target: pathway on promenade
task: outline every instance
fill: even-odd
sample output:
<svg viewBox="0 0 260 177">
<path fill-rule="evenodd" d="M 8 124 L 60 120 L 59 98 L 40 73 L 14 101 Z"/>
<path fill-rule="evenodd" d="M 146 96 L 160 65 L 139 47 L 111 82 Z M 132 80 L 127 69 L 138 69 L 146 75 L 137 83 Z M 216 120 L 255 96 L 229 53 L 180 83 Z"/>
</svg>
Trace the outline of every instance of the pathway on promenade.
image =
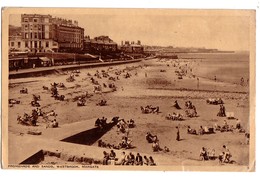
<svg viewBox="0 0 260 177">
<path fill-rule="evenodd" d="M 111 62 L 95 63 L 80 64 L 70 65 L 57 66 L 45 67 L 35 68 L 23 69 L 16 71 L 9 71 L 9 79 L 19 77 L 26 77 L 26 74 L 40 73 L 44 73 L 44 72 L 57 70 L 68 69 L 77 69 L 81 68 L 96 67 L 110 65 L 114 65 L 130 63 L 137 62 L 141 61 L 143 59 L 134 59 L 136 60 L 118 61 Z"/>
</svg>

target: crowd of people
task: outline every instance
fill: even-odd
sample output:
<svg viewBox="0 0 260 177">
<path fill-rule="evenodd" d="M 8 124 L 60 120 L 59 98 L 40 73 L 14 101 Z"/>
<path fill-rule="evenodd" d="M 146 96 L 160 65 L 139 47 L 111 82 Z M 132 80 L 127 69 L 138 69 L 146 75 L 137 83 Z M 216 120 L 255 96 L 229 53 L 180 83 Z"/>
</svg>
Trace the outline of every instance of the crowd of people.
<svg viewBox="0 0 260 177">
<path fill-rule="evenodd" d="M 127 155 L 125 151 L 121 152 L 121 153 L 119 157 L 117 157 L 116 153 L 112 150 L 111 149 L 110 153 L 105 151 L 103 151 L 103 156 L 104 154 L 103 161 L 103 165 L 125 165 L 148 166 L 156 166 L 156 164 L 152 156 L 146 157 L 148 156 L 141 156 L 140 153 L 137 153 L 135 157 L 134 153 L 130 152 Z"/>
<path fill-rule="evenodd" d="M 101 118 L 97 118 L 95 122 L 95 126 L 100 128 L 104 128 L 107 124 L 107 118 L 103 117 Z"/>
<path fill-rule="evenodd" d="M 225 132 L 234 132 L 232 131 L 236 130 L 240 133 L 245 133 L 245 130 L 242 128 L 241 123 L 239 119 L 238 118 L 235 125 L 232 125 L 228 124 L 227 120 L 224 120 L 222 126 L 216 123 L 212 126 L 200 126 L 198 130 L 191 128 L 189 124 L 187 127 L 187 133 L 190 134 L 198 135 L 209 134 L 215 133 L 216 131 Z"/>
<path fill-rule="evenodd" d="M 17 118 L 18 124 L 20 124 L 30 126 L 37 126 L 38 118 L 41 117 L 43 118 L 43 122 L 47 123 L 46 124 L 46 128 L 56 128 L 58 127 L 58 123 L 56 119 L 57 114 L 53 111 L 53 110 L 49 112 L 44 112 L 39 108 L 37 107 L 36 109 L 32 109 L 32 111 L 31 115 L 24 113 L 23 118 L 22 116 L 18 116 Z M 54 116 L 55 118 L 53 120 L 49 119 L 50 116 Z"/>
<path fill-rule="evenodd" d="M 111 149 L 110 154 L 104 150 L 103 155 L 104 155 L 103 162 L 104 165 L 112 164 L 119 165 L 156 165 L 152 157 L 141 156 L 138 152 L 135 157 L 133 153 L 127 154 L 123 151 L 119 158 L 116 157 L 116 153 L 112 149 L 130 149 L 132 141 L 128 136 L 129 132 L 129 128 L 135 128 L 135 121 L 132 119 L 125 121 L 124 119 L 120 119 L 117 123 L 117 132 L 121 132 L 127 136 L 122 136 L 121 142 L 115 145 L 113 144 L 107 143 L 100 139 L 97 146 Z M 226 120 L 224 120 L 224 126 L 215 126 L 214 128 L 205 126 L 201 126 L 198 130 L 192 129 L 189 125 L 186 132 L 189 134 L 201 135 L 205 134 L 214 133 L 219 130 L 228 131 L 234 128 L 228 125 Z M 94 75 L 96 78 L 91 77 L 92 84 L 102 87 L 97 80 L 102 78 L 102 77 L 114 82 L 119 79 L 120 73 L 124 73 L 125 78 L 128 78 L 132 75 L 128 73 L 126 68 L 126 70 L 119 70 L 115 71 L 117 77 L 113 77 L 107 73 L 109 71 L 103 71 L 99 72 L 98 69 Z M 146 138 L 147 142 L 152 144 L 152 148 L 153 152 L 163 151 L 168 152 L 170 151 L 168 147 L 161 148 L 159 142 L 157 135 L 154 135 L 147 131 Z M 19 121 L 23 120 L 29 120 L 31 125 L 36 125 L 38 116 L 43 115 L 41 109 L 37 109 L 33 111 L 30 117 L 27 113 L 23 118 L 19 117 Z M 197 117 L 197 110 L 194 104 L 190 101 L 186 101 L 183 107 L 185 111 L 187 117 Z M 204 147 L 203 146 L 200 153 L 200 157 L 204 160 L 212 160 L 216 157 L 215 150 L 209 150 Z M 230 162 L 230 158 L 232 157 L 227 148 L 223 146 L 224 150 L 218 157 L 221 162 Z M 159 113 L 159 106 L 146 105 L 148 106 L 142 107 L 141 108 L 142 113 Z M 99 118 L 95 121 L 95 126 L 101 128 L 105 127 L 107 124 L 107 118 L 103 117 Z M 182 114 L 173 112 L 172 114 L 168 114 L 167 119 L 174 120 L 183 120 Z M 54 84 L 51 84 L 51 92 L 53 97 L 59 96 L 57 88 L 59 86 L 54 81 Z M 224 104 L 220 104 L 220 108 L 219 112 L 217 116 L 226 117 L 226 112 Z M 55 119 L 49 121 L 46 127 L 56 128 L 59 125 L 55 117 Z M 179 141 L 181 140 L 179 127 L 177 125 L 176 130 L 177 128 L 176 140 Z M 85 105 L 85 98 L 78 98 L 78 105 Z M 235 128 L 239 130 L 243 130 L 240 121 L 237 121 Z M 177 109 L 182 109 L 177 100 L 176 99 L 173 106 Z M 105 105 L 107 101 L 102 99 L 97 105 Z M 37 104 L 40 98 L 34 95 L 33 100 Z M 116 87 L 114 83 L 109 83 L 108 85 L 110 89 L 111 88 Z M 248 142 L 249 144 L 249 134 L 244 134 Z M 107 84 L 103 83 L 103 87 L 107 87 Z M 70 77 L 75 77 L 71 75 Z"/>
<path fill-rule="evenodd" d="M 215 149 L 208 149 L 204 147 L 203 146 L 200 152 L 200 159 L 204 161 L 207 160 L 213 160 L 218 159 L 219 161 L 219 163 L 231 163 L 235 161 L 231 160 L 232 155 L 231 154 L 229 150 L 226 145 L 223 145 L 222 150 L 219 155 L 216 155 Z"/>
<path fill-rule="evenodd" d="M 159 111 L 159 106 L 156 106 L 148 105 L 144 107 L 142 106 L 140 107 L 143 114 L 156 113 L 158 114 L 160 110 Z"/>
<path fill-rule="evenodd" d="M 132 119 L 125 121 L 124 119 L 120 119 L 117 124 L 117 132 L 126 133 L 130 132 L 129 131 L 129 128 L 133 128 L 135 127 L 135 123 L 134 119 Z"/>
<path fill-rule="evenodd" d="M 161 148 L 159 144 L 159 140 L 157 136 L 158 135 L 154 135 L 149 132 L 147 132 L 146 137 L 145 135 L 146 140 L 148 143 L 152 143 L 152 148 L 153 152 L 156 152 L 161 151 L 168 152 L 170 151 L 168 147 L 166 146 L 163 147 L 165 148 Z"/>
<path fill-rule="evenodd" d="M 197 117 L 198 115 L 197 116 L 197 111 L 195 105 L 190 101 L 186 101 L 185 104 L 186 109 L 185 112 L 187 117 Z"/>
<path fill-rule="evenodd" d="M 183 115 L 182 114 L 173 112 L 172 114 L 169 113 L 166 117 L 167 120 L 180 121 L 184 120 L 183 117 Z"/>
<path fill-rule="evenodd" d="M 122 136 L 121 142 L 117 143 L 119 144 L 113 144 L 104 142 L 101 138 L 98 142 L 98 147 L 100 147 L 112 149 L 118 149 L 116 150 L 123 149 L 131 149 L 132 147 L 132 140 L 126 136 Z"/>
</svg>

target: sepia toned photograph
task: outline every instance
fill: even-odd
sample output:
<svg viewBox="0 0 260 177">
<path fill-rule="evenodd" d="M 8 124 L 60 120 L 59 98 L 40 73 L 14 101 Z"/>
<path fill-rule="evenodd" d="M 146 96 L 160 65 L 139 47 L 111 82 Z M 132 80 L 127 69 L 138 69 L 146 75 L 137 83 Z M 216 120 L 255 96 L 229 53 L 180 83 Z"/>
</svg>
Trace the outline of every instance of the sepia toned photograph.
<svg viewBox="0 0 260 177">
<path fill-rule="evenodd" d="M 3 8 L 2 13 L 2 125 L 3 167 L 10 169 L 53 169 L 94 170 L 120 170 L 209 171 L 255 171 L 255 29 L 255 10 L 198 10 L 152 9 L 44 8 Z"/>
</svg>

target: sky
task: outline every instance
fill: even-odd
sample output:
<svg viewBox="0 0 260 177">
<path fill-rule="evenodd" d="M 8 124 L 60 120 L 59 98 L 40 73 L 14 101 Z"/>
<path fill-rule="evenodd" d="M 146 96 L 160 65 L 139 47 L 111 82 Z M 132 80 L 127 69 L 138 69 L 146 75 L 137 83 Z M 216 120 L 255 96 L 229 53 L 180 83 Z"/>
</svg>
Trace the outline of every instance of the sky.
<svg viewBox="0 0 260 177">
<path fill-rule="evenodd" d="M 78 14 L 72 13 L 47 13 L 55 17 L 59 17 L 78 21 L 80 27 L 85 28 L 85 35 L 89 35 L 91 38 L 102 35 L 106 35 L 119 44 L 124 40 L 133 41 L 141 40 L 142 44 L 147 45 L 172 46 L 177 47 L 195 47 L 216 48 L 220 50 L 249 50 L 249 33 L 250 31 L 249 16 L 243 15 L 236 13 L 227 13 L 221 14 L 212 12 L 192 13 L 188 11 L 188 13 L 173 13 L 172 11 L 166 10 L 162 12 L 150 10 L 142 12 L 137 10 L 133 11 L 128 10 L 120 11 L 114 10 L 114 11 L 91 13 L 86 12 Z M 20 14 L 13 14 L 9 16 L 9 21 L 11 25 L 20 26 L 21 19 Z"/>
</svg>

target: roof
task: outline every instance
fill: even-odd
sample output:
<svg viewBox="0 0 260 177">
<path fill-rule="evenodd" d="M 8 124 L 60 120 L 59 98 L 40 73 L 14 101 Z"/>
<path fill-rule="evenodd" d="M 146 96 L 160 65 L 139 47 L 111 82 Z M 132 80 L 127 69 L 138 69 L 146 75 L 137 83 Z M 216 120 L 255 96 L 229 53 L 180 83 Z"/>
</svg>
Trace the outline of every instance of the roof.
<svg viewBox="0 0 260 177">
<path fill-rule="evenodd" d="M 103 39 L 95 39 L 97 40 L 93 39 L 90 39 L 90 43 L 102 44 L 113 45 L 117 45 L 117 43 L 110 39 L 111 40 L 106 39 L 102 40 Z"/>
<path fill-rule="evenodd" d="M 10 58 L 9 61 L 13 61 L 24 60 L 26 58 Z M 28 58 L 27 57 L 27 59 L 28 59 Z"/>
<path fill-rule="evenodd" d="M 88 53 L 87 53 L 83 55 L 88 56 L 91 58 L 99 58 L 96 56 L 92 55 Z"/>
<path fill-rule="evenodd" d="M 50 60 L 50 59 L 46 57 L 39 57 L 39 59 L 45 62 L 51 61 Z"/>
<path fill-rule="evenodd" d="M 136 44 L 132 44 L 129 46 L 136 47 L 142 47 L 144 46 Z"/>
</svg>

